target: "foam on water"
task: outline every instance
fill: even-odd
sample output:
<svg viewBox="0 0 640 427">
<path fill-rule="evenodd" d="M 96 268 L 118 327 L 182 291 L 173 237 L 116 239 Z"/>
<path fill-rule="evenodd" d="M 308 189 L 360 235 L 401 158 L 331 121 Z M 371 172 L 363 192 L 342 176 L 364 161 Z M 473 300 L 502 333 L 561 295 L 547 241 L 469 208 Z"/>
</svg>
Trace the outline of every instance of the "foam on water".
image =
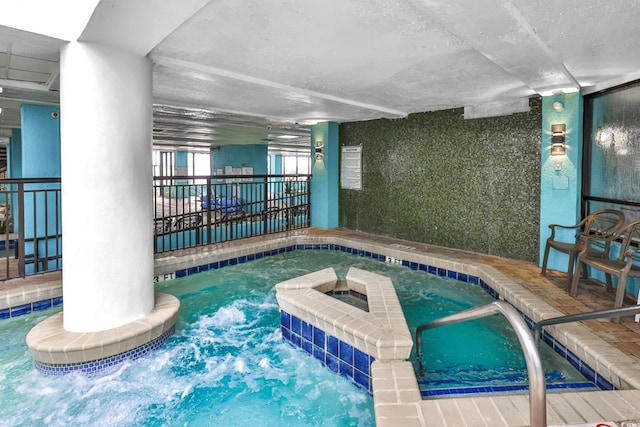
<svg viewBox="0 0 640 427">
<path fill-rule="evenodd" d="M 56 378 L 42 376 L 34 370 L 24 343 L 26 334 L 41 316 L 23 320 L 10 320 L 0 325 L 0 338 L 7 338 L 0 352 L 0 378 L 5 378 L 0 385 L 2 396 L 0 425 L 44 425 L 141 426 L 192 425 L 259 426 L 284 425 L 316 426 L 373 425 L 372 398 L 349 382 L 331 373 L 314 359 L 283 341 L 279 329 L 279 317 L 273 289 L 275 282 L 263 274 L 239 273 L 230 267 L 211 275 L 198 277 L 200 283 L 176 280 L 174 286 L 162 290 L 181 295 L 182 306 L 176 333 L 161 349 L 138 360 L 126 362 L 113 370 L 91 378 L 74 374 Z"/>
<path fill-rule="evenodd" d="M 279 316 L 274 287 L 280 281 L 332 266 L 342 280 L 351 266 L 370 270 L 390 277 L 394 282 L 412 333 L 418 324 L 492 300 L 480 287 L 467 285 L 398 266 L 342 253 L 298 251 L 157 284 L 156 291 L 174 294 L 182 301 L 176 332 L 162 348 L 142 358 L 125 363 L 96 377 L 77 375 L 46 377 L 35 371 L 24 341 L 27 332 L 38 322 L 59 309 L 0 322 L 0 426 L 56 426 L 79 425 L 106 426 L 179 426 L 186 425 L 253 426 L 373 426 L 374 422 L 372 397 L 349 381 L 332 373 L 313 358 L 282 340 L 279 328 Z M 515 344 L 489 332 L 495 327 L 509 333 L 499 319 L 489 318 L 490 326 L 482 321 L 467 323 L 470 329 L 457 329 L 460 325 L 435 329 L 425 336 L 425 354 L 430 354 L 430 378 L 445 382 L 457 377 L 465 384 L 473 381 L 474 372 L 493 376 L 498 371 L 508 379 L 518 377 L 518 362 L 511 355 L 494 354 L 496 349 L 507 349 Z M 446 345 L 434 341 L 439 336 Z"/>
</svg>

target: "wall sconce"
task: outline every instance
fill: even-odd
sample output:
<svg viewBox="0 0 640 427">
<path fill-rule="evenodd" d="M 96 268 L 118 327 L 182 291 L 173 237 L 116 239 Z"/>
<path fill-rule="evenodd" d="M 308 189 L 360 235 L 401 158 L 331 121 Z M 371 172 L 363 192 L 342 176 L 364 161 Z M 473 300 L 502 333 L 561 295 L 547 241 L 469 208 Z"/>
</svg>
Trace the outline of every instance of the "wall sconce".
<svg viewBox="0 0 640 427">
<path fill-rule="evenodd" d="M 323 141 L 316 141 L 315 144 L 315 157 L 317 161 L 322 161 L 323 159 L 323 145 L 324 147 Z"/>
<path fill-rule="evenodd" d="M 551 141 L 551 155 L 554 156 L 561 155 L 565 155 L 565 144 L 566 124 L 553 124 L 551 127 L 551 134 L 552 132 Z"/>
</svg>

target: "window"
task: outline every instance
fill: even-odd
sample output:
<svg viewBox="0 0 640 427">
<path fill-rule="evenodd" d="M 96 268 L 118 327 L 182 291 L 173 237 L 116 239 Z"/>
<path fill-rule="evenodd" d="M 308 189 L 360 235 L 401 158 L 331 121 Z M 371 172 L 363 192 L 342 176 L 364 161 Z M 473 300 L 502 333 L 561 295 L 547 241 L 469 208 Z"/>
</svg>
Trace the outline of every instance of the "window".
<svg viewBox="0 0 640 427">
<path fill-rule="evenodd" d="M 638 82 L 585 97 L 585 110 L 583 180 L 583 206 L 585 213 L 607 207 L 625 210 L 627 220 L 640 219 L 640 83 Z"/>
<path fill-rule="evenodd" d="M 296 174 L 305 175 L 310 173 L 310 156 L 282 156 L 283 166 L 283 174 Z"/>
<path fill-rule="evenodd" d="M 154 176 L 171 176 L 176 175 L 175 159 L 176 153 L 172 151 L 165 151 L 153 150 L 153 172 Z M 210 175 L 211 162 L 210 161 L 210 153 L 188 152 L 187 155 L 187 168 L 186 175 L 190 176 L 199 175 Z"/>
<path fill-rule="evenodd" d="M 188 175 L 192 176 L 195 175 L 201 176 L 203 175 L 207 176 L 211 174 L 211 158 L 209 153 L 189 153 L 188 160 Z"/>
</svg>

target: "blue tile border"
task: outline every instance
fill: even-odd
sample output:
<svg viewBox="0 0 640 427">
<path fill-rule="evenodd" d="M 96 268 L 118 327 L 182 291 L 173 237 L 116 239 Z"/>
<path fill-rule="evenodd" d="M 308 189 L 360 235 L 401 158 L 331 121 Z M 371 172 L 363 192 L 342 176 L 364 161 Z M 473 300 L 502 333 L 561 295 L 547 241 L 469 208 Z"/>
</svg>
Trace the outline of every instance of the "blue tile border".
<svg viewBox="0 0 640 427">
<path fill-rule="evenodd" d="M 576 355 L 569 350 L 552 336 L 545 331 L 543 331 L 542 340 L 546 343 L 558 354 L 565 359 L 589 381 L 593 382 L 595 384 L 602 390 L 618 390 L 618 387 L 616 387 L 600 375 L 594 369 L 584 362 Z M 524 315 L 523 316 L 529 325 L 534 323 Z M 531 325 L 530 328 L 534 328 Z"/>
<path fill-rule="evenodd" d="M 296 250 L 323 250 L 340 251 L 359 256 L 372 258 L 384 262 L 390 262 L 391 258 L 381 254 L 352 248 L 336 244 L 295 244 L 276 249 L 251 254 L 178 270 L 174 272 L 176 278 L 184 277 L 202 272 L 244 263 L 249 261 Z M 395 262 L 412 269 L 439 276 L 473 284 L 478 285 L 496 299 L 500 298 L 499 293 L 477 276 L 445 269 L 440 267 L 403 260 L 392 260 Z M 543 338 L 553 349 L 566 359 L 590 381 L 592 381 L 604 390 L 616 389 L 615 387 L 553 338 L 545 332 Z M 46 310 L 48 302 L 54 307 L 62 304 L 62 297 L 58 297 L 48 300 L 44 300 L 20 306 L 0 310 L 0 320 L 29 314 L 35 311 Z M 533 329 L 533 323 L 527 316 L 522 315 L 529 327 Z"/>
<path fill-rule="evenodd" d="M 295 244 L 276 250 L 270 250 L 246 256 L 247 260 L 256 259 L 284 252 L 290 252 L 294 250 L 335 250 L 363 257 L 367 257 L 384 262 L 393 262 L 418 271 L 468 283 L 479 286 L 495 299 L 499 299 L 501 294 L 477 276 L 426 264 L 405 260 L 397 260 L 384 255 L 336 244 Z M 546 338 L 547 343 L 564 358 L 568 360 L 587 380 L 592 382 L 604 390 L 616 389 L 615 387 L 572 353 L 554 339 L 550 344 Z M 238 258 L 216 262 L 216 269 L 238 263 Z M 190 274 L 187 270 L 175 271 L 176 277 L 182 277 Z M 534 325 L 533 321 L 521 313 L 528 326 L 533 329 Z M 196 267 L 194 275 L 200 267 Z M 214 268 L 210 263 L 210 269 Z M 2 315 L 0 311 L 0 319 Z"/>
<path fill-rule="evenodd" d="M 34 360 L 34 366 L 40 373 L 50 376 L 60 376 L 75 372 L 80 372 L 86 375 L 95 375 L 104 370 L 118 365 L 126 360 L 135 360 L 161 347 L 170 337 L 176 331 L 174 326 L 157 338 L 143 345 L 133 349 L 116 355 L 101 359 L 85 362 L 62 364 L 51 364 L 39 362 Z"/>
<path fill-rule="evenodd" d="M 0 251 L 3 251 L 8 249 L 10 250 L 14 250 L 16 241 L 12 239 L 9 239 L 8 242 L 8 247 L 7 245 L 7 241 L 3 239 L 4 240 L 0 240 Z"/>
<path fill-rule="evenodd" d="M 367 354 L 347 343 L 327 333 L 323 330 L 296 317 L 281 309 L 280 314 L 280 326 L 283 338 L 289 342 L 295 347 L 300 348 L 333 372 L 349 379 L 359 387 L 372 394 L 371 364 L 375 360 L 373 356 Z M 297 331 L 300 326 L 300 332 Z"/>
<path fill-rule="evenodd" d="M 500 385 L 490 386 L 468 387 L 458 387 L 426 390 L 421 388 L 421 397 L 426 398 L 441 396 L 464 395 L 474 394 L 503 393 L 527 391 L 529 390 L 528 385 Z M 547 384 L 547 390 L 564 390 L 568 389 L 573 390 L 592 390 L 597 387 L 592 382 L 576 382 L 572 383 L 553 383 Z"/>
<path fill-rule="evenodd" d="M 3 309 L 0 309 L 0 320 L 9 319 L 33 313 L 34 312 L 46 310 L 50 308 L 60 306 L 62 303 L 62 297 L 55 297 L 53 298 L 41 300 L 31 303 L 24 304 L 19 306 L 15 306 Z"/>
</svg>

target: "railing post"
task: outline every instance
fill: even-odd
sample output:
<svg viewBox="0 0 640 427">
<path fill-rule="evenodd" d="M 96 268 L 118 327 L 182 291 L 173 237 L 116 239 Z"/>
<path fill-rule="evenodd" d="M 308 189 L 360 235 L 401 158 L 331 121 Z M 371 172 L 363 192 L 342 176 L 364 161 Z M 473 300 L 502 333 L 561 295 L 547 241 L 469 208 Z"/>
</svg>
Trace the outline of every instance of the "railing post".
<svg viewBox="0 0 640 427">
<path fill-rule="evenodd" d="M 26 274 L 25 273 L 25 212 L 24 189 L 24 183 L 20 181 L 17 185 L 18 192 L 17 196 L 18 202 L 18 273 L 19 277 L 24 278 Z"/>
<path fill-rule="evenodd" d="M 13 229 L 13 219 L 11 215 L 10 209 L 7 208 L 5 214 L 6 212 L 5 227 L 5 253 L 6 267 L 5 265 L 6 270 L 5 279 L 9 279 L 11 277 L 10 274 L 10 233 Z M 9 194 L 5 192 L 5 199 L 9 201 Z"/>
<path fill-rule="evenodd" d="M 206 201 L 207 199 L 206 208 L 204 206 L 203 209 L 206 209 L 206 222 L 207 244 L 212 244 L 211 217 L 211 207 L 212 193 L 211 188 L 213 184 L 211 179 L 207 179 L 207 196 Z"/>
<path fill-rule="evenodd" d="M 262 231 L 264 231 L 260 234 L 268 234 L 268 228 L 270 224 L 270 217 L 269 219 L 270 212 L 269 199 L 268 195 L 269 185 L 269 181 L 270 177 L 268 175 L 264 178 L 263 191 L 263 209 L 262 222 L 263 220 Z"/>
<path fill-rule="evenodd" d="M 195 223 L 194 232 L 195 234 L 196 246 L 202 245 L 203 237 L 205 237 L 200 235 L 203 231 L 203 224 L 200 223 L 199 219 L 202 218 L 202 222 L 205 221 L 203 217 L 199 216 L 198 209 L 198 203 L 197 199 L 198 187 L 197 185 L 189 184 L 189 203 L 190 213 L 191 217 Z M 195 198 L 194 206 L 191 205 L 191 199 L 193 193 Z"/>
<path fill-rule="evenodd" d="M 311 175 L 307 175 L 307 204 L 306 208 L 307 214 L 307 227 L 311 227 Z"/>
</svg>

